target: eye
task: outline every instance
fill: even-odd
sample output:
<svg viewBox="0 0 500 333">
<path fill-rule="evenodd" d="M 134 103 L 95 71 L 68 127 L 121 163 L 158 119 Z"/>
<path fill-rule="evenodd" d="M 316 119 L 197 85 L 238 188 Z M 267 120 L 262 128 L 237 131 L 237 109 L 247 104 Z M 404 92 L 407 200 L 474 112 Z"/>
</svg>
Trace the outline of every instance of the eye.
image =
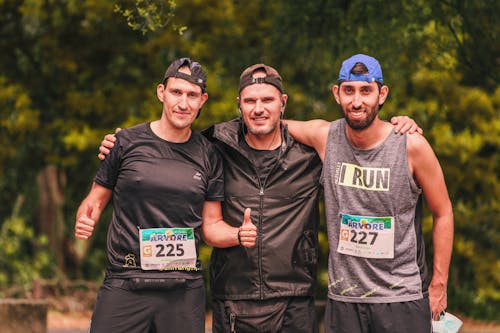
<svg viewBox="0 0 500 333">
<path fill-rule="evenodd" d="M 252 105 L 256 103 L 256 99 L 246 98 L 248 99 L 243 99 L 243 103 L 245 104 L 249 104 Z"/>
<path fill-rule="evenodd" d="M 268 104 L 274 102 L 275 98 L 273 97 L 266 97 L 262 99 L 262 102 Z"/>
<path fill-rule="evenodd" d="M 372 90 L 371 87 L 362 87 L 361 92 L 364 94 L 370 94 Z"/>
<path fill-rule="evenodd" d="M 343 89 L 344 93 L 349 94 L 353 93 L 354 90 L 353 89 L 351 86 L 344 86 Z"/>
</svg>

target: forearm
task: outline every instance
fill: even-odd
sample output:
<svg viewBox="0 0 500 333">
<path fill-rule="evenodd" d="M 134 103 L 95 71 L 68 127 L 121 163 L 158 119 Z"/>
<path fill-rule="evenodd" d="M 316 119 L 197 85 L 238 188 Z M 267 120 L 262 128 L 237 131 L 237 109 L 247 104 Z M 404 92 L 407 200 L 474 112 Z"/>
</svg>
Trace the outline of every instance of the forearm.
<svg viewBox="0 0 500 333">
<path fill-rule="evenodd" d="M 111 197 L 111 190 L 106 189 L 101 186 L 94 183 L 87 197 L 83 200 L 78 208 L 76 216 L 78 217 L 84 215 L 90 217 L 98 222 L 103 211 L 106 207 Z"/>
<path fill-rule="evenodd" d="M 441 313 L 447 309 L 447 286 L 449 269 L 451 258 L 453 239 L 453 217 L 450 208 L 450 213 L 434 219 L 433 234 L 434 255 L 433 260 L 433 273 L 431 282 L 429 288 L 429 298 L 432 315 L 433 320 L 438 320 Z"/>
<path fill-rule="evenodd" d="M 221 219 L 214 222 L 204 224 L 202 228 L 202 232 L 205 243 L 211 246 L 221 248 L 225 248 L 240 245 L 238 237 L 239 228 L 231 226 Z"/>
<path fill-rule="evenodd" d="M 95 226 L 99 220 L 102 212 L 106 206 L 111 196 L 111 190 L 105 188 L 94 183 L 90 192 L 80 205 L 77 211 L 75 221 L 75 237 L 81 239 L 88 239 L 93 233 Z"/>
<path fill-rule="evenodd" d="M 454 231 L 453 222 L 453 215 L 451 212 L 447 215 L 440 217 L 434 219 L 433 234 L 433 245 L 434 249 L 433 264 L 433 275 L 431 285 L 438 286 L 446 288 L 453 246 L 453 235 Z"/>
</svg>

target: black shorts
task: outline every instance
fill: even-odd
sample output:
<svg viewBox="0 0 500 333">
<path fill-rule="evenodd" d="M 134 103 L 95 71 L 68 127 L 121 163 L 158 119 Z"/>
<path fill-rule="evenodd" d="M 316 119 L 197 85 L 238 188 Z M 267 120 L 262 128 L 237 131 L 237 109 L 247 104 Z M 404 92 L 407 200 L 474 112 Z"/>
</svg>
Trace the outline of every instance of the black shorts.
<svg viewBox="0 0 500 333">
<path fill-rule="evenodd" d="M 341 302 L 328 299 L 325 312 L 325 333 L 398 333 L 402 332 L 423 333 L 431 333 L 432 331 L 430 306 L 428 297 L 418 300 L 405 302 L 385 303 L 355 303 Z"/>
<path fill-rule="evenodd" d="M 265 300 L 240 300 L 234 301 L 213 299 L 212 304 L 213 313 L 212 326 L 213 333 L 318 333 L 317 317 L 313 297 L 284 297 Z"/>
<path fill-rule="evenodd" d="M 139 288 L 129 285 L 129 280 L 117 279 L 105 279 L 98 292 L 96 304 L 92 317 L 89 333 L 147 333 L 151 332 L 160 333 L 174 332 L 193 333 L 205 333 L 205 292 L 203 279 L 186 280 L 180 285 L 174 285 L 169 291 L 155 286 L 141 290 L 132 290 Z"/>
</svg>

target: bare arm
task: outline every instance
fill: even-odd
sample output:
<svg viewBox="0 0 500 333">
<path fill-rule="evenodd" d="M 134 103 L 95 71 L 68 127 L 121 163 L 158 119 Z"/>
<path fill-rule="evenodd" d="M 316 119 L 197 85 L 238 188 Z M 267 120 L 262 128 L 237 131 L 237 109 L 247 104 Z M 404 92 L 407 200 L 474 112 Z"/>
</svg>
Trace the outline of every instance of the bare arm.
<svg viewBox="0 0 500 333">
<path fill-rule="evenodd" d="M 92 235 L 96 224 L 99 220 L 102 212 L 111 198 L 112 191 L 94 182 L 88 195 L 82 202 L 79 207 L 76 214 L 75 229 L 75 238 L 86 240 Z"/>
<path fill-rule="evenodd" d="M 434 251 L 433 262 L 433 275 L 429 289 L 429 295 L 432 314 L 434 319 L 437 319 L 440 313 L 446 309 L 447 305 L 447 288 L 448 276 L 453 244 L 454 223 L 452 207 L 441 167 L 432 149 L 423 136 L 418 135 L 407 135 L 409 164 L 415 179 L 422 189 L 427 203 L 431 211 L 433 218 L 433 231 L 432 235 Z"/>
<path fill-rule="evenodd" d="M 330 124 L 331 123 L 324 120 L 318 119 L 307 121 L 299 121 L 286 119 L 282 122 L 287 125 L 290 133 L 296 140 L 315 149 L 323 162 L 324 159 Z M 391 123 L 395 126 L 394 129 L 396 133 L 423 133 L 422 129 L 418 126 L 414 120 L 406 116 L 399 116 L 391 118 Z"/>
<path fill-rule="evenodd" d="M 217 201 L 205 201 L 203 209 L 203 215 L 202 232 L 204 240 L 208 245 L 216 247 L 223 248 L 241 245 L 245 247 L 253 247 L 255 244 L 257 234 L 255 225 L 251 222 L 250 215 L 250 209 L 248 208 L 245 210 L 241 227 L 232 227 L 223 220 L 222 215 L 221 203 Z"/>
<path fill-rule="evenodd" d="M 287 119 L 282 122 L 287 125 L 290 133 L 296 140 L 315 149 L 323 162 L 324 159 L 330 122 L 323 120 L 318 119 L 307 121 L 301 121 L 289 120 Z"/>
</svg>

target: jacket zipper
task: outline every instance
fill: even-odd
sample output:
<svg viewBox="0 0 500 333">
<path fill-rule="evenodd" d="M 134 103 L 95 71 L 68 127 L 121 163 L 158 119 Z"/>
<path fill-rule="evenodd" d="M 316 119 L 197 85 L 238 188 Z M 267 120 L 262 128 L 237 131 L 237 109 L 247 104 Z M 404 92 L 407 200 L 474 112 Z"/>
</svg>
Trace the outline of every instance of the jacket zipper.
<svg viewBox="0 0 500 333">
<path fill-rule="evenodd" d="M 262 221 L 264 205 L 264 199 L 265 187 L 267 183 L 267 180 L 277 167 L 280 163 L 282 155 L 283 147 L 285 141 L 282 132 L 282 143 L 279 149 L 279 153 L 277 157 L 276 161 L 272 169 L 268 173 L 262 184 L 261 180 L 260 175 L 257 169 L 253 163 L 251 164 L 255 170 L 258 180 L 260 188 L 259 196 L 260 198 L 259 221 L 259 226 L 258 230 L 261 231 L 263 227 L 262 225 Z M 260 288 L 259 293 L 261 301 L 264 299 L 263 284 L 262 263 L 262 245 L 263 247 L 262 241 L 259 241 L 259 247 L 258 251 L 259 255 L 259 284 Z"/>
<path fill-rule="evenodd" d="M 259 172 L 254 163 L 247 155 L 242 153 L 242 151 L 239 147 L 229 144 L 230 147 L 236 151 L 249 162 L 255 173 L 259 186 L 259 210 L 258 214 L 257 235 L 258 264 L 259 280 L 259 299 L 262 300 L 264 299 L 263 285 L 262 262 L 262 246 L 261 237 L 258 237 L 262 230 L 262 218 L 264 191 L 264 187 L 265 187 L 262 183 L 261 178 Z M 269 175 L 275 168 L 275 165 L 264 181 L 266 182 Z M 279 156 L 281 158 L 281 151 Z"/>
<path fill-rule="evenodd" d="M 230 333 L 236 333 L 235 325 L 236 323 L 236 314 L 233 312 L 231 312 L 230 315 Z"/>
<path fill-rule="evenodd" d="M 262 230 L 262 220 L 264 205 L 264 199 L 265 185 L 269 176 L 271 175 L 279 164 L 282 157 L 283 153 L 286 148 L 286 142 L 284 132 L 284 128 L 281 128 L 281 143 L 278 156 L 274 165 L 264 180 L 264 183 L 262 183 L 258 170 L 252 160 L 247 157 L 246 154 L 243 154 L 239 146 L 232 144 L 233 140 L 230 139 L 229 141 L 219 138 L 217 139 L 228 145 L 242 156 L 249 161 L 255 172 L 259 184 L 260 190 L 259 192 L 260 202 L 257 231 L 258 231 L 257 237 Z M 261 237 L 258 237 L 258 259 L 259 281 L 259 296 L 260 300 L 264 299 L 263 285 L 262 262 L 262 244 Z"/>
<path fill-rule="evenodd" d="M 259 256 L 258 258 L 259 262 L 259 291 L 260 299 L 263 300 L 264 298 L 263 286 L 262 261 L 262 241 L 259 241 L 259 250 L 258 248 Z M 264 197 L 264 188 L 262 184 L 261 183 L 259 195 L 260 199 L 259 220 L 259 231 L 262 231 L 263 226 L 262 225 L 262 219 L 264 204 L 263 205 Z M 257 171 L 257 175 L 259 179 L 259 185 L 260 183 L 260 176 Z M 262 239 L 262 237 L 259 238 Z"/>
</svg>

